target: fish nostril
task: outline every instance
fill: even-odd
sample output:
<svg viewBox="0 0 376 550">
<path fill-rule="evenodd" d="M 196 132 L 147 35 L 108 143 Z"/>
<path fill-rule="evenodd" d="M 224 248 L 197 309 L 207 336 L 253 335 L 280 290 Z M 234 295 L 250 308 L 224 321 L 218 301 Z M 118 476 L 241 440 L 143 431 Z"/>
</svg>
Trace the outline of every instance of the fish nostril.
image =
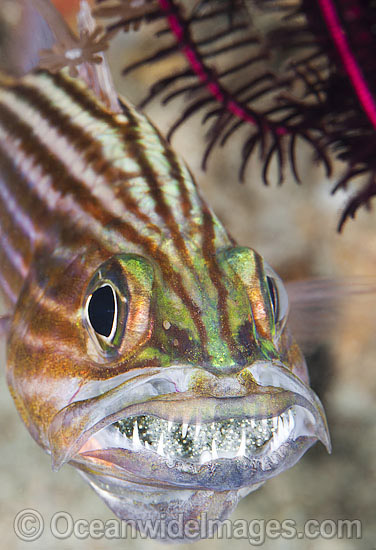
<svg viewBox="0 0 376 550">
<path fill-rule="evenodd" d="M 247 393 L 246 388 L 242 382 L 242 380 L 235 376 L 218 376 L 208 372 L 203 371 L 194 377 L 191 383 L 191 389 L 199 394 L 204 394 L 219 398 L 232 397 L 239 397 L 243 396 Z"/>
<path fill-rule="evenodd" d="M 240 396 L 245 394 L 244 390 L 244 386 L 240 383 L 238 379 L 234 377 L 230 377 L 226 376 L 227 377 L 221 377 L 216 380 L 215 388 L 215 397 L 224 397 L 228 396 L 229 397 Z"/>
</svg>

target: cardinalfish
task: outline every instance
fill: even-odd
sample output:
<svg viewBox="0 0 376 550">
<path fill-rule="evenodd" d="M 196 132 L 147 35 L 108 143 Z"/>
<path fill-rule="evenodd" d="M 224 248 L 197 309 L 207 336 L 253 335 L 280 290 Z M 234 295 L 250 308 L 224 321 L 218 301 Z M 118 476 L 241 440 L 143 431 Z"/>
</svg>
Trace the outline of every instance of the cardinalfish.
<svg viewBox="0 0 376 550">
<path fill-rule="evenodd" d="M 288 299 L 282 280 L 255 250 L 236 244 L 201 196 L 188 169 L 145 116 L 115 92 L 107 103 L 111 83 L 98 94 L 79 76 L 71 76 L 65 71 L 36 70 L 20 78 L 0 77 L 0 277 L 2 293 L 11 313 L 7 329 L 7 381 L 19 414 L 33 438 L 51 457 L 55 471 L 67 462 L 76 468 L 120 519 L 158 519 L 164 513 L 169 521 L 182 515 L 184 519 L 227 518 L 240 499 L 292 465 L 319 439 L 330 452 L 330 441 L 323 406 L 309 385 L 306 362 L 288 327 Z M 86 74 L 106 75 L 105 62 L 91 65 Z"/>
</svg>

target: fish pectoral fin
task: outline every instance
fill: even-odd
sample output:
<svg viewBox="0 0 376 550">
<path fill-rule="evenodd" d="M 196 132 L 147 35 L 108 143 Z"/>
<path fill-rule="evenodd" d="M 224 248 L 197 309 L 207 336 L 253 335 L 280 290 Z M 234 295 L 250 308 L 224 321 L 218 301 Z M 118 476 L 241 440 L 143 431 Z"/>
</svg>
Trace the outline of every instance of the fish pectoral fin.
<svg viewBox="0 0 376 550">
<path fill-rule="evenodd" d="M 376 277 L 359 276 L 351 278 L 319 278 L 288 282 L 285 286 L 289 297 L 290 307 L 288 322 L 291 332 L 305 354 L 309 354 L 324 342 L 328 340 L 329 335 L 337 328 L 339 319 L 344 315 L 343 306 L 350 302 L 360 308 L 370 308 L 370 301 L 373 309 L 376 304 Z"/>
</svg>

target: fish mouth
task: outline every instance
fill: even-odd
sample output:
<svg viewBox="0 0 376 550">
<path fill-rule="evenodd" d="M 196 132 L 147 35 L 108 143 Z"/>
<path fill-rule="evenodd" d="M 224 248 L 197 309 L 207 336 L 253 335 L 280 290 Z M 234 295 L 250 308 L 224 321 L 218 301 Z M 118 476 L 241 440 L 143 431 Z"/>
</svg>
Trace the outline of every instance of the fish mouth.
<svg viewBox="0 0 376 550">
<path fill-rule="evenodd" d="M 53 462 L 55 469 L 68 462 L 98 479 L 113 480 L 109 483 L 141 484 L 149 486 L 198 489 L 229 490 L 259 485 L 267 479 L 294 465 L 308 448 L 319 439 L 331 451 L 328 429 L 322 405 L 313 391 L 282 364 L 261 362 L 244 369 L 254 382 L 252 389 L 245 390 L 234 377 L 217 377 L 200 368 L 175 366 L 146 376 L 142 375 L 127 381 L 99 396 L 72 403 L 57 414 L 52 422 L 49 435 Z M 199 378 L 205 381 L 199 394 L 193 383 Z M 124 396 L 133 394 L 129 403 Z"/>
<path fill-rule="evenodd" d="M 202 464 L 219 458 L 252 457 L 270 443 L 270 449 L 277 448 L 289 435 L 294 427 L 296 416 L 292 407 L 280 415 L 270 418 L 259 419 L 249 418 L 233 418 L 201 424 L 201 423 L 192 424 L 169 421 L 150 415 L 140 415 L 128 417 L 113 424 L 110 429 L 105 429 L 103 435 L 108 437 L 112 445 L 136 451 L 140 449 L 151 450 L 170 461 L 179 460 Z M 99 435 L 95 440 L 102 439 L 100 445 L 105 447 L 106 443 Z M 119 431 L 122 435 L 114 434 L 114 429 Z"/>
</svg>

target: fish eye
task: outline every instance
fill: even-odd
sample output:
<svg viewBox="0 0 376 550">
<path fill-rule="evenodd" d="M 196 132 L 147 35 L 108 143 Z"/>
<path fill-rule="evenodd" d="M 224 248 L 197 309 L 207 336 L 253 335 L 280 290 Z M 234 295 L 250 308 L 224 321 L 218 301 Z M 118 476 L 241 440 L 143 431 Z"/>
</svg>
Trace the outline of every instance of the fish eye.
<svg viewBox="0 0 376 550">
<path fill-rule="evenodd" d="M 268 275 L 266 279 L 267 279 L 269 294 L 272 306 L 273 313 L 276 320 L 278 319 L 279 308 L 278 293 L 275 282 L 273 278 L 269 276 Z"/>
<path fill-rule="evenodd" d="M 102 355 L 108 358 L 116 356 L 120 347 L 122 342 L 128 314 L 128 298 L 124 291 L 122 294 L 117 285 L 107 278 L 102 278 L 101 274 L 96 276 L 90 289 L 92 289 L 86 297 L 83 310 L 83 320 L 86 327 L 97 350 L 100 350 Z"/>
<path fill-rule="evenodd" d="M 288 298 L 286 290 L 282 281 L 279 277 L 269 265 L 265 265 L 266 276 L 266 280 L 268 287 L 269 298 L 275 322 L 277 333 L 280 333 L 285 323 L 288 312 Z"/>
<path fill-rule="evenodd" d="M 109 258 L 99 265 L 83 289 L 82 301 L 80 311 L 81 320 L 84 330 L 82 334 L 86 350 L 91 359 L 99 363 L 112 363 L 121 356 L 135 348 L 138 342 L 149 337 L 150 303 L 153 281 L 153 267 L 143 257 L 133 254 L 120 254 Z"/>
<path fill-rule="evenodd" d="M 116 332 L 117 324 L 117 311 L 118 307 L 117 298 L 117 294 L 114 288 L 110 284 L 106 284 L 96 289 L 88 298 L 87 305 L 87 318 L 91 326 L 96 333 L 110 341 L 112 340 Z"/>
</svg>

